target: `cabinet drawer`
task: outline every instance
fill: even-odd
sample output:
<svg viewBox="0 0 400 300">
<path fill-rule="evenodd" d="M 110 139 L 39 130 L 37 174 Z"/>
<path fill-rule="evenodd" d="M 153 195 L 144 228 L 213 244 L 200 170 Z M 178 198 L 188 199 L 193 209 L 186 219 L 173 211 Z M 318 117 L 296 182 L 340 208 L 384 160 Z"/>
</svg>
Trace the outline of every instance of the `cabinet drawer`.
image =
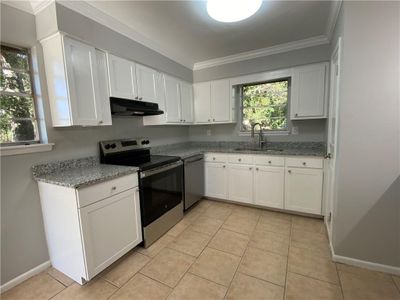
<svg viewBox="0 0 400 300">
<path fill-rule="evenodd" d="M 235 154 L 231 155 L 229 155 L 228 159 L 229 163 L 242 164 L 253 164 L 253 156 L 249 155 Z"/>
<path fill-rule="evenodd" d="M 322 169 L 323 167 L 323 159 L 319 158 L 311 158 L 307 157 L 301 158 L 297 158 L 289 157 L 291 158 L 286 158 L 286 166 L 288 167 L 292 167 L 311 168 L 317 168 Z"/>
<path fill-rule="evenodd" d="M 210 162 L 221 162 L 225 163 L 227 160 L 227 156 L 226 154 L 216 153 L 206 153 L 205 156 L 205 161 Z"/>
<path fill-rule="evenodd" d="M 104 182 L 86 187 L 81 188 L 77 189 L 77 199 L 79 208 L 83 207 L 98 201 L 99 200 L 109 197 L 127 190 L 138 186 L 138 177 L 136 173 L 114 179 Z"/>
<path fill-rule="evenodd" d="M 271 156 L 256 155 L 255 157 L 254 155 L 254 163 L 255 165 L 274 166 L 284 166 L 285 159 L 283 158 L 285 157 Z"/>
</svg>

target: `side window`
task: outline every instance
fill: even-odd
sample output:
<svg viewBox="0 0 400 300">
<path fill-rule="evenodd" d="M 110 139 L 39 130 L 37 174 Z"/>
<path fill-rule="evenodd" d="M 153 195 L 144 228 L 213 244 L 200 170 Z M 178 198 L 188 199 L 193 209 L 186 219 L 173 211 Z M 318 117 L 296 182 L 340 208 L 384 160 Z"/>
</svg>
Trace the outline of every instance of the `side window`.
<svg viewBox="0 0 400 300">
<path fill-rule="evenodd" d="M 6 46 L 1 44 L 1 54 L 0 52 L 1 66 L 0 105 L 0 142 L 2 146 L 24 144 L 39 143 L 38 131 L 35 113 L 35 109 L 33 93 L 30 58 L 30 54 L 28 49 Z"/>
</svg>

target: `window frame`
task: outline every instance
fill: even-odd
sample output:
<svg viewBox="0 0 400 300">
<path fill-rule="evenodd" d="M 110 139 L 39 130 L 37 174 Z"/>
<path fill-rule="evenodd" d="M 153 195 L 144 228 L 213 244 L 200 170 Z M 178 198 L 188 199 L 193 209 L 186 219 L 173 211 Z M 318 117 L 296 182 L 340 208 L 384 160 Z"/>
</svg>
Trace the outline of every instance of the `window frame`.
<svg viewBox="0 0 400 300">
<path fill-rule="evenodd" d="M 33 125 L 34 129 L 35 139 L 33 140 L 20 141 L 3 143 L 0 142 L 0 148 L 4 148 L 16 146 L 25 146 L 41 144 L 41 140 L 37 114 L 38 109 L 35 88 L 33 72 L 33 67 L 32 54 L 31 50 L 32 49 L 1 42 L 0 46 L 16 49 L 22 51 L 26 51 L 28 60 L 28 70 L 9 68 L 5 68 L 6 69 L 15 71 L 19 72 L 23 72 L 27 71 L 29 75 L 30 82 L 31 94 L 30 95 L 24 94 L 17 92 L 15 93 L 3 91 L 0 91 L 0 94 L 11 95 L 9 96 L 26 97 L 31 97 L 33 102 L 33 114 L 32 118 L 17 118 L 21 120 L 28 119 L 32 120 Z M 5 69 L 2 67 L 0 66 L 1 69 Z"/>
<path fill-rule="evenodd" d="M 288 81 L 287 105 L 286 118 L 286 129 L 274 129 L 270 130 L 266 129 L 263 129 L 263 135 L 289 135 L 291 131 L 290 112 L 291 87 L 292 76 L 287 75 L 289 76 L 285 76 L 273 78 L 268 78 L 270 79 L 254 82 L 248 82 L 237 85 L 239 89 L 239 99 L 240 103 L 239 107 L 240 109 L 239 113 L 240 115 L 239 119 L 240 123 L 239 136 L 251 136 L 251 130 L 245 130 L 243 124 L 244 116 L 243 93 L 243 86 L 247 86 L 263 84 L 284 81 Z"/>
</svg>

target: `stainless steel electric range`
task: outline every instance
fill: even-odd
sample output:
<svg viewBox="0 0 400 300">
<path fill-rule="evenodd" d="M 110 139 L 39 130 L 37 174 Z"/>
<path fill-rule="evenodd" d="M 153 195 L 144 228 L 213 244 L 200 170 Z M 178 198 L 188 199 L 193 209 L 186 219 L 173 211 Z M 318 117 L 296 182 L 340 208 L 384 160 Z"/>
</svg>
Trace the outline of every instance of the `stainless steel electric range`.
<svg viewBox="0 0 400 300">
<path fill-rule="evenodd" d="M 150 155 L 150 141 L 146 138 L 136 138 L 134 139 L 128 139 L 104 141 L 100 142 L 100 159 L 101 163 L 106 164 L 133 166 L 138 167 L 142 227 L 143 227 L 144 247 L 148 247 L 182 219 L 183 215 L 184 180 L 183 173 L 183 164 L 180 158 L 173 156 Z"/>
</svg>

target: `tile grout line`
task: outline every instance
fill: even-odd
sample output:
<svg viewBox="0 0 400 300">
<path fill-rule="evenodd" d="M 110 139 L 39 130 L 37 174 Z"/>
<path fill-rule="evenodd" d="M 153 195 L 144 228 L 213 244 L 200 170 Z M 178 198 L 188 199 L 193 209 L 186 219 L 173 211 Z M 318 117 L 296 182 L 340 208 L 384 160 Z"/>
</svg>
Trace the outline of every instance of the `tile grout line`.
<svg viewBox="0 0 400 300">
<path fill-rule="evenodd" d="M 204 248 L 201 252 L 197 258 L 196 256 L 193 262 L 192 262 L 188 268 L 183 274 L 176 284 L 173 288 L 169 287 L 172 289 L 170 293 L 167 298 L 173 293 L 175 289 L 180 283 L 187 273 L 197 276 L 201 278 L 206 279 L 202 277 L 192 273 L 189 270 L 202 254 L 207 247 L 210 242 L 214 237 L 218 231 L 219 231 L 222 226 L 223 225 L 220 225 L 217 230 L 211 237 Z M 196 220 L 200 217 L 206 212 L 204 210 L 196 219 Z M 178 252 L 182 253 L 184 252 L 182 252 L 175 249 L 172 249 Z M 214 283 L 217 284 L 219 283 L 217 283 L 207 279 L 209 281 Z M 168 245 L 164 247 L 167 248 L 167 246 L 170 250 L 171 248 L 168 247 L 169 243 Z M 192 257 L 194 257 L 186 253 L 183 254 L 185 254 L 190 256 Z M 182 233 L 178 235 L 178 237 L 183 233 L 182 231 Z M 143 274 L 144 276 L 149 277 L 147 276 Z M 173 239 L 175 240 L 177 237 Z M 196 232 L 198 231 L 193 230 Z"/>
<path fill-rule="evenodd" d="M 253 231 L 251 232 L 249 240 L 247 242 L 246 246 L 242 255 L 240 258 L 239 262 L 235 270 L 235 271 L 224 296 L 224 298 L 225 300 L 227 296 L 230 289 L 232 285 L 232 283 L 238 273 L 238 270 L 242 262 L 248 248 L 249 242 L 250 244 L 251 237 L 260 218 L 260 215 L 258 215 L 257 219 L 256 224 L 253 229 Z"/>
<path fill-rule="evenodd" d="M 291 239 L 293 227 L 293 221 L 291 216 L 290 221 L 290 229 L 289 236 L 288 253 L 286 263 L 286 270 L 285 279 L 284 290 L 283 299 L 287 298 L 286 297 L 287 285 L 287 280 L 289 269 L 289 257 L 291 245 Z"/>
<path fill-rule="evenodd" d="M 335 262 L 335 267 L 337 274 L 337 275 L 339 279 L 339 284 L 341 292 L 343 299 L 345 299 L 345 294 L 344 296 L 343 288 L 340 276 L 337 265 Z"/>
</svg>

